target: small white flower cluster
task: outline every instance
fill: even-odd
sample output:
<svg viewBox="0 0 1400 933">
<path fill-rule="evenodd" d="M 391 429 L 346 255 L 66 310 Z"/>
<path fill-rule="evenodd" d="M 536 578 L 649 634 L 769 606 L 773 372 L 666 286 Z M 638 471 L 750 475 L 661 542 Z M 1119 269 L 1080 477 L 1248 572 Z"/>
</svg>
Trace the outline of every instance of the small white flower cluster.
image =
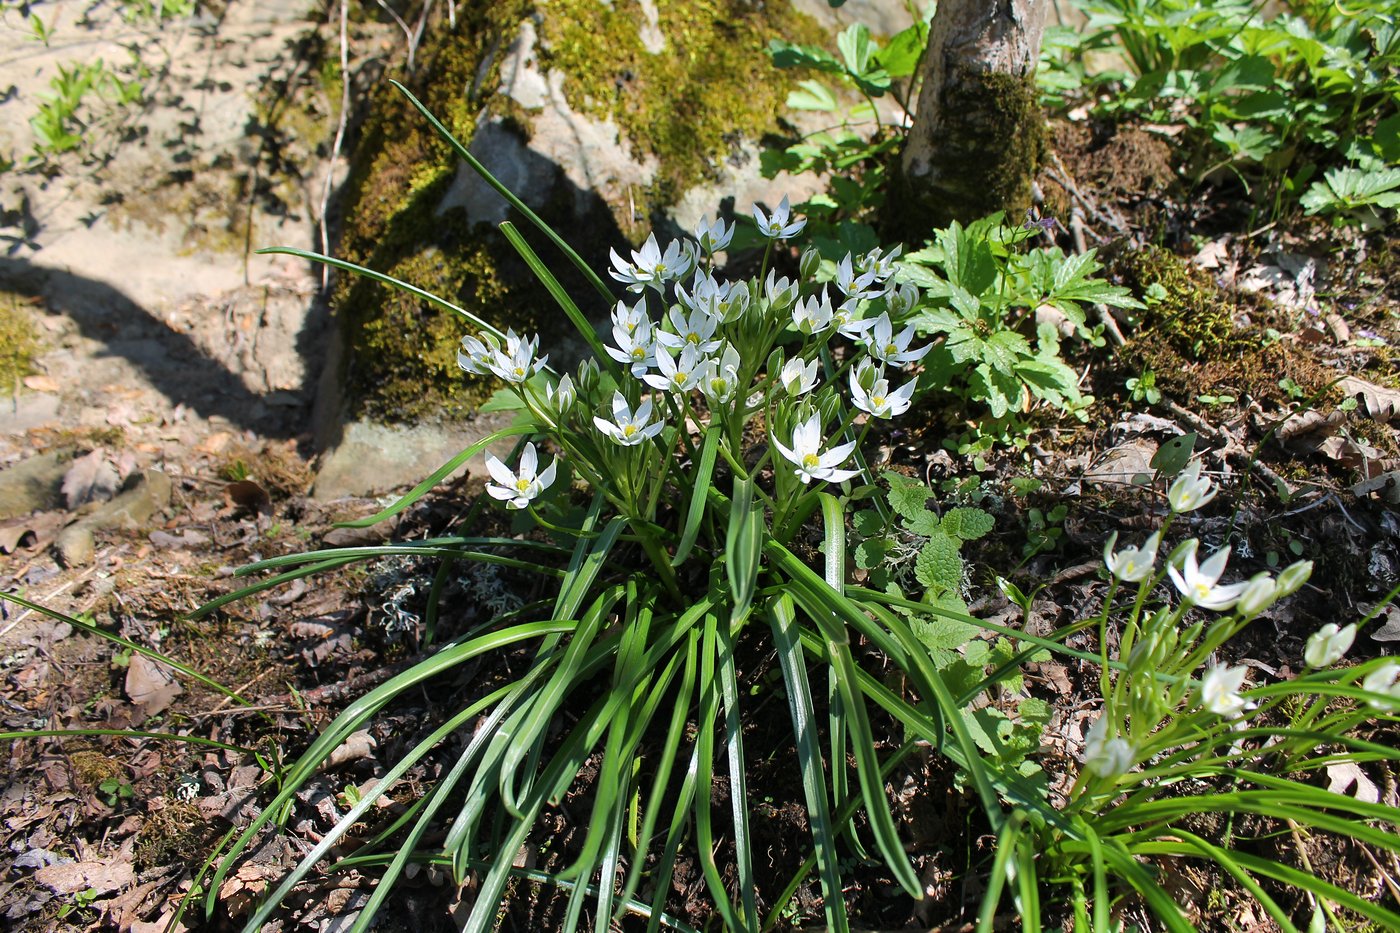
<svg viewBox="0 0 1400 933">
<path fill-rule="evenodd" d="M 845 481 L 859 472 L 843 466 L 855 450 L 856 442 L 828 443 L 822 427 L 833 411 L 817 390 L 822 387 L 821 348 L 838 335 L 857 345 L 842 358 L 852 407 L 872 419 L 892 419 L 910 409 L 916 381 L 894 385 L 889 371 L 918 362 L 931 347 L 912 347 L 914 327 L 898 325 L 919 302 L 918 288 L 894 280 L 899 249 L 846 256 L 836 264 L 831 282 L 804 295 L 803 279 L 810 282 L 820 266 L 814 251 L 803 256 L 801 280 L 795 281 L 771 271 L 762 279 L 728 282 L 715 275 L 715 254 L 730 247 L 735 224 L 705 219 L 693 235 L 662 245 L 653 234 L 627 258 L 612 250 L 610 275 L 636 297 L 618 302 L 611 313 L 610 337 L 602 349 L 623 368 L 623 378 L 608 400 L 566 376 L 544 388 L 540 406 L 555 426 L 570 424 L 595 428 L 604 439 L 623 447 L 635 447 L 660 436 L 668 417 L 685 414 L 697 394 L 711 417 L 737 418 L 740 423 L 771 404 L 781 412 L 767 411 L 766 424 L 790 431 L 790 440 L 772 437 L 773 447 L 802 483 Z M 512 331 L 502 341 L 489 335 L 463 338 L 458 364 L 469 373 L 501 377 L 529 401 L 528 380 L 545 367 L 545 358 L 535 358 L 538 339 L 522 340 Z M 494 459 L 487 464 L 496 483 L 487 490 L 512 508 L 525 508 L 553 479 L 553 465 L 537 475 L 533 447 L 516 474 Z M 806 226 L 785 197 L 771 214 L 756 206 L 752 212 L 758 233 L 774 242 L 792 238 Z M 784 332 L 795 332 L 802 346 L 773 372 L 761 371 Z M 570 421 L 570 410 L 582 396 L 592 416 Z"/>
</svg>

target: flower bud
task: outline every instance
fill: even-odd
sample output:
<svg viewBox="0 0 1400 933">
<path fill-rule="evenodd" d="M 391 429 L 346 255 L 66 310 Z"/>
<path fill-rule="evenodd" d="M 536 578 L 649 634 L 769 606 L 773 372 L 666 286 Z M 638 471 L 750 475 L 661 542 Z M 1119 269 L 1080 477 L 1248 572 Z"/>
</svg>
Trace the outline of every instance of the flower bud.
<svg viewBox="0 0 1400 933">
<path fill-rule="evenodd" d="M 557 386 L 546 387 L 547 397 L 555 412 L 562 414 L 568 412 L 576 402 L 577 396 L 573 381 L 569 375 L 565 374 L 560 379 Z"/>
<path fill-rule="evenodd" d="M 1132 768 L 1135 762 L 1136 750 L 1129 740 L 1110 735 L 1110 727 L 1107 716 L 1100 716 L 1090 728 L 1086 736 L 1084 751 L 1084 765 L 1086 769 L 1105 777 L 1117 777 Z"/>
<path fill-rule="evenodd" d="M 1310 577 L 1313 567 L 1313 562 L 1309 560 L 1294 563 L 1280 573 L 1277 582 L 1278 591 L 1276 598 L 1281 599 L 1292 594 L 1302 587 Z"/>
<path fill-rule="evenodd" d="M 1250 619 L 1267 609 L 1278 599 L 1278 589 L 1276 581 L 1266 572 L 1262 572 L 1248 581 L 1236 604 L 1236 611 L 1242 618 Z"/>
<path fill-rule="evenodd" d="M 1334 623 L 1329 623 L 1321 628 L 1308 639 L 1304 652 L 1305 663 L 1312 668 L 1330 667 L 1343 657 L 1352 645 L 1357 631 L 1357 624 L 1353 623 L 1341 629 Z"/>
<path fill-rule="evenodd" d="M 595 360 L 590 358 L 582 360 L 577 369 L 577 387 L 576 394 L 580 393 L 586 397 L 590 397 L 595 394 L 599 386 L 601 375 L 599 367 Z"/>
<path fill-rule="evenodd" d="M 801 253 L 799 268 L 801 279 L 810 280 L 815 277 L 820 265 L 820 255 L 814 247 L 808 247 Z"/>
</svg>

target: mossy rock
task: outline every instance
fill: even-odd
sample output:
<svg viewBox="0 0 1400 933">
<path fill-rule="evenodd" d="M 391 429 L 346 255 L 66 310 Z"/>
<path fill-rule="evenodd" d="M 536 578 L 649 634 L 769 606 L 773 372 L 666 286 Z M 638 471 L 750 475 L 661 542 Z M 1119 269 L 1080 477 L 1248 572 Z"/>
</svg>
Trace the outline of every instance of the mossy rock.
<svg viewBox="0 0 1400 933">
<path fill-rule="evenodd" d="M 738 147 L 776 127 L 792 74 L 775 71 L 762 50 L 770 38 L 826 42 L 816 22 L 784 5 L 714 0 L 691 3 L 580 0 L 459 5 L 455 30 L 440 21 L 417 52 L 418 69 L 405 83 L 475 156 L 572 243 L 594 270 L 606 269 L 609 249 L 639 242 L 687 193 L 724 175 Z M 586 313 L 603 320 L 609 305 L 546 240 L 473 174 L 397 91 L 386 85 L 373 98 L 346 185 L 338 256 L 430 291 L 500 328 L 541 333 L 552 362 L 567 364 L 579 347 L 557 305 L 493 226 L 506 218 L 515 222 Z M 331 298 L 345 339 L 345 408 L 351 418 L 387 423 L 417 423 L 468 418 L 495 387 L 484 380 L 468 381 L 455 362 L 461 336 L 474 328 L 468 321 L 368 279 L 342 275 Z"/>
<path fill-rule="evenodd" d="M 39 335 L 33 321 L 29 299 L 12 292 L 0 291 L 0 386 L 8 393 L 17 381 L 33 372 L 34 357 L 39 348 Z"/>
</svg>

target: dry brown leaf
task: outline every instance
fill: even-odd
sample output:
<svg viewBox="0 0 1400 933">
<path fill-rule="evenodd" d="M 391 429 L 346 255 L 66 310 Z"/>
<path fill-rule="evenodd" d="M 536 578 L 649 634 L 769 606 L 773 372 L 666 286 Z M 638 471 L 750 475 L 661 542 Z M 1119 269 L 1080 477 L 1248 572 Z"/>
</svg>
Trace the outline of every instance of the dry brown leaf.
<svg viewBox="0 0 1400 933">
<path fill-rule="evenodd" d="M 56 393 L 61 390 L 61 384 L 51 376 L 44 374 L 34 374 L 22 378 L 22 384 L 31 391 Z"/>
<path fill-rule="evenodd" d="M 155 715 L 166 709 L 183 691 L 168 666 L 143 654 L 133 653 L 129 660 L 125 685 L 125 691 L 132 702 L 142 707 L 147 715 Z"/>
<path fill-rule="evenodd" d="M 117 890 L 136 881 L 134 867 L 128 862 L 90 862 L 70 862 L 46 866 L 37 870 L 34 877 L 37 882 L 57 894 L 70 894 L 78 891 L 93 890 L 102 893 Z"/>
<path fill-rule="evenodd" d="M 1338 383 L 1338 387 L 1350 397 L 1359 397 L 1368 415 L 1380 422 L 1387 423 L 1396 418 L 1400 410 L 1400 391 L 1375 384 L 1355 376 L 1346 376 Z"/>
<path fill-rule="evenodd" d="M 1326 414 L 1310 409 L 1288 420 L 1277 431 L 1278 438 L 1283 442 L 1299 438 L 1305 435 L 1316 433 L 1327 436 L 1335 432 L 1346 419 L 1346 413 L 1335 410 Z"/>
<path fill-rule="evenodd" d="M 1351 796 L 1358 800 L 1369 803 L 1377 803 L 1379 799 L 1379 791 L 1377 787 L 1356 764 L 1347 762 L 1327 766 L 1326 770 L 1329 778 L 1328 790 L 1339 795 Z"/>
<path fill-rule="evenodd" d="M 109 461 L 105 452 L 99 448 L 73 461 L 63 478 L 62 491 L 67 508 L 73 510 L 88 502 L 109 500 L 117 493 L 120 483 L 118 472 Z"/>
<path fill-rule="evenodd" d="M 350 762 L 370 757 L 377 746 L 377 742 L 367 730 L 360 730 L 348 736 L 346 740 L 331 753 L 327 761 L 327 767 L 333 767 Z"/>
</svg>

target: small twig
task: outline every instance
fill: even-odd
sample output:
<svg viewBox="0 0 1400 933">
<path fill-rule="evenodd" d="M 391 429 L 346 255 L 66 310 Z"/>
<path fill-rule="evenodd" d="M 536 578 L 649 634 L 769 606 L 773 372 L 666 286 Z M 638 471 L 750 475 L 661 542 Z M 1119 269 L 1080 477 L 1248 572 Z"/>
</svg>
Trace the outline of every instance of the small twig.
<svg viewBox="0 0 1400 933">
<path fill-rule="evenodd" d="M 348 66 L 348 0 L 341 0 L 339 32 L 340 44 L 340 70 L 342 89 L 340 110 L 336 134 L 328 162 L 319 211 L 319 229 L 323 254 L 329 254 L 330 250 L 327 217 L 336 164 L 340 154 L 348 121 L 350 102 L 350 76 Z M 324 263 L 321 270 L 322 290 L 328 288 L 330 265 Z"/>
<path fill-rule="evenodd" d="M 1082 193 L 1074 182 L 1057 154 L 1051 153 L 1050 158 L 1053 164 L 1046 167 L 1047 174 L 1083 206 L 1083 207 L 1095 220 L 1108 226 L 1120 235 L 1128 232 L 1128 224 L 1120 217 L 1116 216 L 1116 211 L 1111 212 L 1101 208 Z"/>
</svg>

